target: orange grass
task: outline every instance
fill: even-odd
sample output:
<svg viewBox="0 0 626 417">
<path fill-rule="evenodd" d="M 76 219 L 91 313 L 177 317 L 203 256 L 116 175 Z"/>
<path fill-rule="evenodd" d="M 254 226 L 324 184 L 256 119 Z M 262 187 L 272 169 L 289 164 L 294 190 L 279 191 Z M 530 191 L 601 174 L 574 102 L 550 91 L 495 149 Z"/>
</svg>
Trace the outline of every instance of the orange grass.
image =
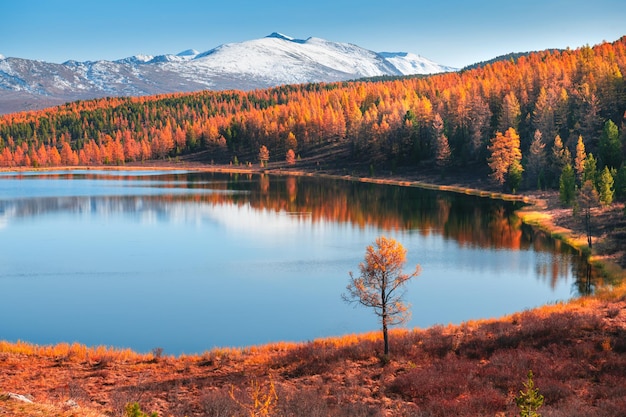
<svg viewBox="0 0 626 417">
<path fill-rule="evenodd" d="M 51 409 L 49 415 L 31 412 L 33 406 L 18 406 L 8 400 L 0 400 L 0 413 L 13 416 L 48 415 L 87 417 L 101 414 L 120 415 L 126 403 L 139 402 L 143 410 L 157 411 L 162 416 L 246 415 L 245 405 L 255 401 L 250 386 L 274 384 L 277 398 L 272 416 L 437 416 L 516 415 L 514 400 L 529 369 L 533 370 L 537 387 L 546 398 L 543 416 L 623 416 L 626 403 L 626 301 L 586 297 L 571 302 L 549 305 L 497 319 L 467 321 L 460 325 L 442 325 L 424 329 L 395 329 L 390 332 L 391 361 L 382 360 L 382 338 L 380 332 L 319 339 L 305 343 L 282 342 L 262 346 L 214 349 L 201 354 L 176 357 L 159 357 L 106 347 L 88 347 L 77 344 L 42 346 L 21 342 L 0 342 L 0 393 L 9 391 L 32 396 L 36 403 Z M 81 406 L 69 415 L 64 405 L 69 398 Z"/>
<path fill-rule="evenodd" d="M 70 344 L 66 343 L 61 343 L 54 345 L 38 345 L 22 341 L 18 341 L 14 343 L 0 340 L 0 353 L 5 353 L 30 356 L 37 356 L 69 361 L 82 362 L 90 362 L 103 360 L 111 360 L 122 363 L 129 362 L 138 362 L 152 359 L 152 355 L 142 354 L 136 352 L 130 349 L 120 349 L 112 347 L 102 346 L 90 347 L 77 343 Z"/>
</svg>

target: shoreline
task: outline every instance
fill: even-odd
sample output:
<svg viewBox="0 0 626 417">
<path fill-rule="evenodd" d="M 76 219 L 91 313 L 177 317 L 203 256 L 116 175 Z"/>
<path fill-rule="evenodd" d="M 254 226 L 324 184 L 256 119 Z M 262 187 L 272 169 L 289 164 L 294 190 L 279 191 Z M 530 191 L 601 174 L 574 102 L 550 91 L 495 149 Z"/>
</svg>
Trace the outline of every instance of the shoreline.
<svg viewBox="0 0 626 417">
<path fill-rule="evenodd" d="M 462 185 L 444 184 L 406 178 L 401 175 L 372 177 L 303 169 L 278 167 L 266 168 L 246 166 L 212 165 L 182 161 L 148 161 L 148 163 L 121 165 L 45 167 L 39 168 L 18 167 L 12 169 L 0 168 L 0 172 L 16 172 L 83 171 L 182 171 L 234 174 L 263 174 L 279 176 L 313 177 L 385 185 L 420 188 L 429 190 L 456 193 L 506 201 L 521 202 L 527 205 L 514 213 L 526 224 L 538 229 L 563 242 L 585 256 L 595 269 L 601 272 L 603 278 L 611 282 L 617 282 L 626 287 L 626 268 L 611 258 L 610 254 L 598 252 L 597 246 L 605 237 L 596 237 L 596 245 L 592 250 L 587 247 L 586 237 L 579 231 L 559 225 L 554 217 L 555 207 L 551 207 L 546 197 L 529 194 L 512 194 Z"/>
</svg>

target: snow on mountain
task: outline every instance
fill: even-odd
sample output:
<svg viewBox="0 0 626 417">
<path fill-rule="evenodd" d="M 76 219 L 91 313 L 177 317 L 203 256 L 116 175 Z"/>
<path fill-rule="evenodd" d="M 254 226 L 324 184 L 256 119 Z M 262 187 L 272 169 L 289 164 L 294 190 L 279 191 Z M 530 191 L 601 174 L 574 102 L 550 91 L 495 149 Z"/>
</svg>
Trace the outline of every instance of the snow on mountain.
<svg viewBox="0 0 626 417">
<path fill-rule="evenodd" d="M 151 55 L 138 54 L 131 57 L 130 57 L 115 61 L 115 62 L 125 64 L 138 64 L 147 63 L 153 60 L 155 57 Z"/>
<path fill-rule="evenodd" d="M 458 69 L 440 65 L 428 59 L 412 53 L 400 52 L 382 52 L 378 53 L 405 75 L 420 74 L 429 74 L 441 72 L 448 72 L 455 71 Z"/>
<path fill-rule="evenodd" d="M 267 38 L 274 38 L 281 39 L 289 41 L 296 41 L 296 39 L 278 32 L 273 32 L 273 33 L 267 36 Z"/>
<path fill-rule="evenodd" d="M 199 53 L 197 50 L 193 49 L 188 49 L 177 54 L 177 56 L 182 57 L 193 57 L 199 54 Z"/>
<path fill-rule="evenodd" d="M 210 74 L 237 74 L 249 79 L 254 79 L 267 86 L 283 84 L 350 79 L 389 74 L 402 75 L 399 71 L 376 53 L 354 45 L 330 42 L 319 38 L 311 38 L 304 40 L 294 39 L 275 33 L 267 37 L 240 43 L 225 44 L 197 56 L 180 74 L 197 80 Z"/>
<path fill-rule="evenodd" d="M 5 58 L 5 56 L 1 54 L 0 55 L 0 60 L 4 60 Z"/>
<path fill-rule="evenodd" d="M 177 54 L 151 55 L 137 55 L 115 61 L 68 61 L 62 64 L 57 64 L 14 58 L 0 58 L 0 113 L 40 108 L 69 101 L 107 96 L 149 95 L 171 92 L 235 89 L 247 90 L 271 87 L 284 84 L 339 81 L 373 76 L 423 74 L 456 70 L 440 65 L 412 53 L 377 53 L 352 44 L 333 42 L 318 38 L 298 39 L 275 32 L 266 37 L 238 43 L 225 44 L 202 53 L 190 48 Z"/>
</svg>

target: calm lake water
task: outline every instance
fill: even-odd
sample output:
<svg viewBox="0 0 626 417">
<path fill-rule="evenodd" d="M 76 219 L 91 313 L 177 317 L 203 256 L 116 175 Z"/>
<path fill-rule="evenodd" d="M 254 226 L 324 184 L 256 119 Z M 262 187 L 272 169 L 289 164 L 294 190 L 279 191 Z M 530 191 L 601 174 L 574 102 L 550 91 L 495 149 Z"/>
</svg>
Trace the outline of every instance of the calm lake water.
<svg viewBox="0 0 626 417">
<path fill-rule="evenodd" d="M 382 234 L 398 239 L 408 251 L 407 273 L 420 263 L 423 273 L 407 287 L 406 300 L 411 303 L 412 318 L 407 327 L 424 327 L 499 316 L 576 296 L 584 290 L 586 265 L 574 251 L 522 225 L 513 214 L 514 205 L 487 199 L 411 188 L 306 178 L 173 172 L 62 171 L 45 173 L 0 173 L 0 339 L 45 344 L 63 342 L 128 347 L 144 353 L 161 346 L 167 354 L 198 353 L 220 346 L 244 346 L 279 341 L 306 341 L 321 337 L 378 330 L 379 325 L 372 311 L 345 304 L 341 299 L 351 271 L 357 272 L 367 246 Z"/>
</svg>

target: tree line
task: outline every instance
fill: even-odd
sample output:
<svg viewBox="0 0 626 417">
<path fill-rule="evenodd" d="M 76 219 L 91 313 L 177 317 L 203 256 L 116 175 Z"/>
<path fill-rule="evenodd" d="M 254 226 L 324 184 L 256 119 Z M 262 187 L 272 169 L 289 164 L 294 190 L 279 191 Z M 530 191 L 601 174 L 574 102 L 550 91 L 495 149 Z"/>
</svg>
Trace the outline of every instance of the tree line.
<svg viewBox="0 0 626 417">
<path fill-rule="evenodd" d="M 383 80 L 293 85 L 248 92 L 234 91 L 173 94 L 149 97 L 109 98 L 76 102 L 40 111 L 9 114 L 0 118 L 0 167 L 123 164 L 129 162 L 169 158 L 206 150 L 210 158 L 221 158 L 236 163 L 256 159 L 263 146 L 274 160 L 295 160 L 294 155 L 305 157 L 330 144 L 342 144 L 350 148 L 350 159 L 393 170 L 405 165 L 432 165 L 444 172 L 449 168 L 484 167 L 494 181 L 509 189 L 559 187 L 562 175 L 568 164 L 575 170 L 580 187 L 582 178 L 576 165 L 578 143 L 582 141 L 586 158 L 594 160 L 599 174 L 607 169 L 613 178 L 616 197 L 625 198 L 626 83 L 622 75 L 626 69 L 626 36 L 617 41 L 573 50 L 538 52 L 454 73 Z"/>
</svg>

